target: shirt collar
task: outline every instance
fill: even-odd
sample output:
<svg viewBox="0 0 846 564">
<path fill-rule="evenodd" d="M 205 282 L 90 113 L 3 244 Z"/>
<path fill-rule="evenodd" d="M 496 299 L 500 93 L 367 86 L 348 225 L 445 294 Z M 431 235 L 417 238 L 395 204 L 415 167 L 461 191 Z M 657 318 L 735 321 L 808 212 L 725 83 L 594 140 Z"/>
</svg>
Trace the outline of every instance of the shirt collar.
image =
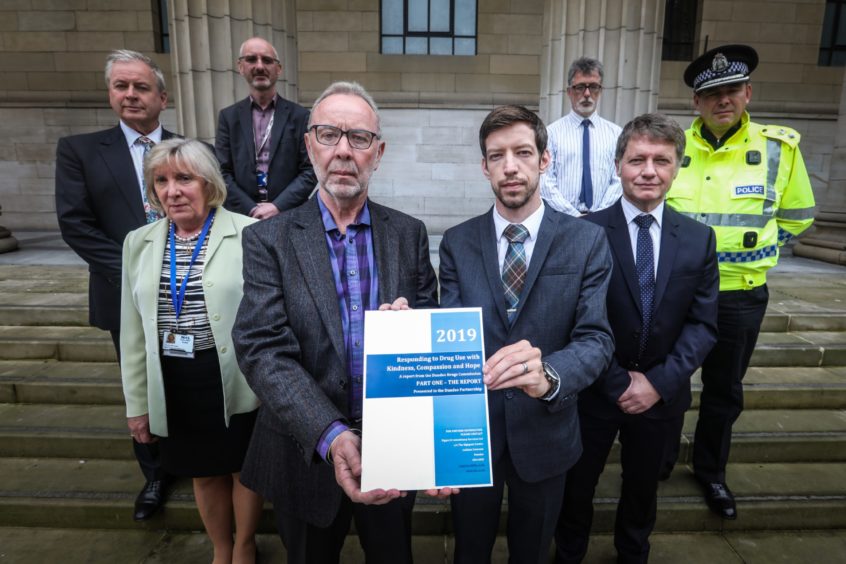
<svg viewBox="0 0 846 564">
<path fill-rule="evenodd" d="M 544 214 L 545 206 L 542 199 L 539 208 L 523 221 L 520 223 L 528 230 L 528 239 L 532 240 L 536 240 Z M 493 216 L 497 241 L 501 239 L 506 228 L 511 223 L 502 216 L 494 205 L 493 212 Z"/>
<path fill-rule="evenodd" d="M 253 98 L 252 96 L 249 96 L 252 108 L 262 110 L 260 111 L 265 111 L 269 109 L 275 109 L 276 102 L 279 95 L 276 93 L 268 104 L 267 108 L 263 109 L 260 106 Z"/>
<path fill-rule="evenodd" d="M 566 116 L 570 121 L 572 126 L 575 128 L 581 127 L 582 122 L 586 119 L 590 121 L 592 125 L 596 126 L 595 121 L 597 115 L 595 110 L 590 116 L 583 117 L 577 113 L 573 110 Z"/>
<path fill-rule="evenodd" d="M 317 199 L 325 232 L 328 233 L 335 231 L 340 234 L 340 230 L 337 225 L 330 211 L 326 206 L 318 194 L 314 196 Z M 364 205 L 357 215 L 356 220 L 350 225 L 355 226 L 363 225 L 369 227 L 371 224 L 371 220 L 369 210 L 368 202 L 366 199 Z"/>
<path fill-rule="evenodd" d="M 148 134 L 144 135 L 133 129 L 121 120 L 120 123 L 120 127 L 130 148 L 133 147 L 139 138 L 146 137 L 156 144 L 162 141 L 162 127 L 161 123 L 158 124 L 155 130 Z"/>
<path fill-rule="evenodd" d="M 623 196 L 621 199 L 622 208 L 625 216 L 627 225 L 632 223 L 635 217 L 645 213 L 630 202 Z M 665 202 L 663 200 L 658 206 L 649 213 L 654 219 L 660 230 L 663 216 L 663 211 Z"/>
</svg>

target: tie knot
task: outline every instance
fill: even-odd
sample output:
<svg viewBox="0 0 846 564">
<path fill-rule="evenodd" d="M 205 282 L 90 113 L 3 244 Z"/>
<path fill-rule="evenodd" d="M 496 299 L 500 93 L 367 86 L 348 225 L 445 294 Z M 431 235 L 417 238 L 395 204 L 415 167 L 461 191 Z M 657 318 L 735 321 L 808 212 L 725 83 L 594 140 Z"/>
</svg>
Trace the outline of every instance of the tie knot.
<svg viewBox="0 0 846 564">
<path fill-rule="evenodd" d="M 591 120 L 589 119 L 584 119 L 581 124 L 585 129 L 589 128 L 591 124 Z"/>
<path fill-rule="evenodd" d="M 145 136 L 142 136 L 137 139 L 136 143 L 140 145 L 144 146 L 145 150 L 149 150 L 155 144 L 152 140 Z"/>
<path fill-rule="evenodd" d="M 648 229 L 654 221 L 654 217 L 649 214 L 642 214 L 635 217 L 634 221 L 640 229 Z"/>
<path fill-rule="evenodd" d="M 528 230 L 521 224 L 509 224 L 504 231 L 504 235 L 508 240 L 509 242 L 516 243 L 523 243 L 528 236 Z"/>
</svg>

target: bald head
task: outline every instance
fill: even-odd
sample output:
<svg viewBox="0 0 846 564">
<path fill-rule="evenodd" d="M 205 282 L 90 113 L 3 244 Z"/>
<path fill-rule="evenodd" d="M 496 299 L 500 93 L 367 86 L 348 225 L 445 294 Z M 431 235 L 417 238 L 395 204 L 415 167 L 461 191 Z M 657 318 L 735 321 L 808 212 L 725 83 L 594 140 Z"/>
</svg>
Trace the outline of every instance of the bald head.
<svg viewBox="0 0 846 564">
<path fill-rule="evenodd" d="M 275 85 L 282 71 L 282 67 L 276 50 L 267 40 L 258 37 L 254 37 L 247 40 L 242 44 L 239 52 L 238 67 L 239 73 L 244 77 L 250 88 L 250 92 L 254 99 L 258 98 L 264 100 L 275 95 Z"/>
</svg>

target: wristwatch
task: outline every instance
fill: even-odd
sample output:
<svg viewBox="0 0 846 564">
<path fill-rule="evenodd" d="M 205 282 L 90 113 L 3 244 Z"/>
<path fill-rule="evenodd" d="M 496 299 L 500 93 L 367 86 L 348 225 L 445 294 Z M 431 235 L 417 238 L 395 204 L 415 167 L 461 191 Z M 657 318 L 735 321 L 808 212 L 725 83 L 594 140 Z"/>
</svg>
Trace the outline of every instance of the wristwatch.
<svg viewBox="0 0 846 564">
<path fill-rule="evenodd" d="M 545 378 L 550 385 L 550 387 L 546 394 L 539 398 L 541 401 L 550 401 L 558 392 L 560 385 L 560 377 L 552 366 L 543 361 L 542 366 Z"/>
</svg>

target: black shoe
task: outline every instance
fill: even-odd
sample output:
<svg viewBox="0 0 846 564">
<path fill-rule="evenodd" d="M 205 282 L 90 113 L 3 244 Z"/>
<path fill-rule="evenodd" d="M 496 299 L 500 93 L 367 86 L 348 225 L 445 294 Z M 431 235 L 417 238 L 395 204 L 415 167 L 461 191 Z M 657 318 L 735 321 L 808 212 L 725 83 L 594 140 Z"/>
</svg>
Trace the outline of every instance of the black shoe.
<svg viewBox="0 0 846 564">
<path fill-rule="evenodd" d="M 142 521 L 150 519 L 157 510 L 164 504 L 168 482 L 165 480 L 153 480 L 147 481 L 135 501 L 133 519 L 136 521 Z"/>
<path fill-rule="evenodd" d="M 675 465 L 665 465 L 661 470 L 658 477 L 658 481 L 665 481 L 669 479 L 671 475 Z"/>
<path fill-rule="evenodd" d="M 712 483 L 702 483 L 705 493 L 705 499 L 710 510 L 723 518 L 727 520 L 735 520 L 737 517 L 736 505 L 734 496 L 725 483 L 717 482 Z"/>
</svg>

